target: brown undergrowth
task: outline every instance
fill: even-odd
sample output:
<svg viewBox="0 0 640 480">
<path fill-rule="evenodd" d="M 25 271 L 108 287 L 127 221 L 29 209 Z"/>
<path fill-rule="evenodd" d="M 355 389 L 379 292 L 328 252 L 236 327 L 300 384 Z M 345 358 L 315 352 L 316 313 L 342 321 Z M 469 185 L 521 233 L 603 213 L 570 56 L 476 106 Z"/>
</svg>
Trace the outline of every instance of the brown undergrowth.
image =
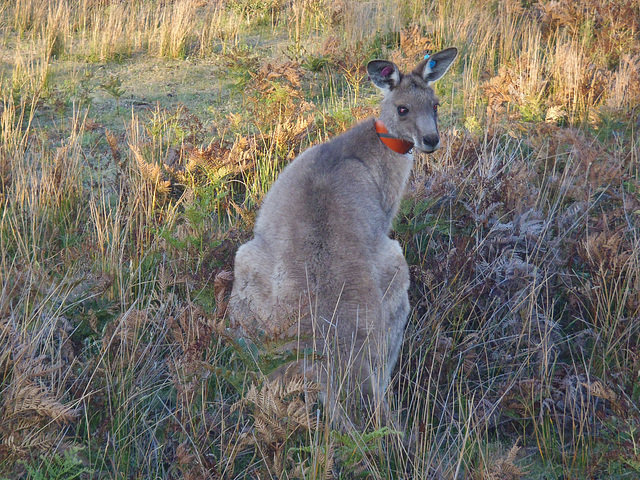
<svg viewBox="0 0 640 480">
<path fill-rule="evenodd" d="M 452 139 L 442 161 L 459 164 L 447 170 L 415 174 L 412 195 L 395 230 L 412 257 L 413 299 L 418 311 L 417 321 L 408 329 L 406 382 L 419 384 L 434 395 L 433 414 L 442 420 L 456 418 L 455 405 L 447 401 L 452 381 L 463 381 L 474 395 L 473 408 L 477 415 L 472 426 L 483 432 L 519 433 L 535 440 L 544 455 L 554 455 L 557 444 L 587 461 L 588 453 L 597 443 L 597 438 L 608 435 L 610 422 L 619 417 L 637 417 L 637 382 L 628 369 L 639 364 L 638 297 L 638 239 L 636 235 L 638 198 L 628 193 L 635 152 L 601 145 L 574 130 L 541 125 L 526 139 L 505 141 L 500 127 L 483 139 L 464 137 Z M 532 152 L 524 165 L 514 153 L 526 148 Z M 426 356 L 417 354 L 429 338 Z M 409 409 L 418 408 L 411 399 Z"/>
</svg>

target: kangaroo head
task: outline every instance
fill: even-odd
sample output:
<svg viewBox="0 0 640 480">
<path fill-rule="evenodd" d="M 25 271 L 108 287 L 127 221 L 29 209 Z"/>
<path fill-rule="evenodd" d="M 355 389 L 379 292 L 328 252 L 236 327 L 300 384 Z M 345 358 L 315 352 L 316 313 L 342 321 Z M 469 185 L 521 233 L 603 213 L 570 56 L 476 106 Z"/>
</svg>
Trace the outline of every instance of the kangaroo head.
<svg viewBox="0 0 640 480">
<path fill-rule="evenodd" d="M 448 48 L 431 56 L 427 56 L 413 71 L 407 74 L 402 74 L 397 66 L 393 62 L 381 60 L 373 60 L 366 66 L 370 78 L 375 85 L 383 91 L 384 97 L 381 103 L 380 119 L 384 124 L 390 134 L 400 139 L 412 142 L 416 148 L 428 153 L 435 151 L 440 147 L 440 140 L 438 131 L 437 120 L 438 99 L 430 85 L 446 73 L 457 55 L 457 48 Z"/>
</svg>

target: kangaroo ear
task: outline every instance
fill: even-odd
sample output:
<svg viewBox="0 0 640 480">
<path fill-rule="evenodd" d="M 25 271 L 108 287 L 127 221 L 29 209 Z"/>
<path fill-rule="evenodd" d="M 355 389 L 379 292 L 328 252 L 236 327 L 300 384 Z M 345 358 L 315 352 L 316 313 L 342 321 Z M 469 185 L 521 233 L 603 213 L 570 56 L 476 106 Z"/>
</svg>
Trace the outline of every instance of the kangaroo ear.
<svg viewBox="0 0 640 480">
<path fill-rule="evenodd" d="M 373 60 L 367 64 L 367 71 L 371 80 L 376 86 L 384 91 L 388 91 L 392 90 L 400 83 L 401 77 L 399 69 L 393 62 L 381 60 Z"/>
<path fill-rule="evenodd" d="M 441 78 L 446 73 L 457 56 L 458 51 L 455 47 L 451 47 L 436 53 L 431 56 L 426 56 L 424 60 L 415 68 L 413 72 L 421 77 L 429 84 Z"/>
</svg>

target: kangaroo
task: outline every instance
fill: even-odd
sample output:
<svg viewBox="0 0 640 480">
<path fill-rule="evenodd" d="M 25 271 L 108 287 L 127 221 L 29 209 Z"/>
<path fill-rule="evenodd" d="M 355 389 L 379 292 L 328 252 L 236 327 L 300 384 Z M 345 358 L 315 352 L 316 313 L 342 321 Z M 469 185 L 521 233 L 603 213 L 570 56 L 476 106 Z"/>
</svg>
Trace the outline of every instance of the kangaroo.
<svg viewBox="0 0 640 480">
<path fill-rule="evenodd" d="M 312 375 L 332 396 L 342 387 L 359 391 L 367 402 L 380 400 L 389 384 L 392 371 L 397 361 L 410 308 L 408 299 L 409 271 L 399 243 L 388 236 L 412 168 L 412 147 L 430 153 L 441 147 L 437 119 L 438 100 L 430 85 L 445 74 L 458 54 L 456 48 L 449 48 L 424 58 L 411 73 L 403 74 L 391 61 L 375 60 L 368 63 L 367 70 L 372 83 L 383 91 L 379 119 L 370 118 L 331 140 L 307 149 L 283 170 L 263 201 L 255 225 L 253 239 L 239 248 L 235 258 L 234 281 L 228 307 L 232 325 L 252 335 L 291 339 L 284 347 L 298 352 L 297 368 L 301 374 Z"/>
</svg>

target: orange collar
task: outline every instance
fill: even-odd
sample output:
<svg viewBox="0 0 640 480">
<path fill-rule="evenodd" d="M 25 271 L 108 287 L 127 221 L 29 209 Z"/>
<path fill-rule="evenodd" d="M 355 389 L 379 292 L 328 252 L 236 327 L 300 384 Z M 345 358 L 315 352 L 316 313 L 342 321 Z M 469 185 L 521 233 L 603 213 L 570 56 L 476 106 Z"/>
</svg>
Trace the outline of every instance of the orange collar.
<svg viewBox="0 0 640 480">
<path fill-rule="evenodd" d="M 378 135 L 381 141 L 387 146 L 394 151 L 401 154 L 406 154 L 413 148 L 414 144 L 411 142 L 395 137 L 391 136 L 385 126 L 381 120 L 375 120 L 375 128 Z"/>
</svg>

